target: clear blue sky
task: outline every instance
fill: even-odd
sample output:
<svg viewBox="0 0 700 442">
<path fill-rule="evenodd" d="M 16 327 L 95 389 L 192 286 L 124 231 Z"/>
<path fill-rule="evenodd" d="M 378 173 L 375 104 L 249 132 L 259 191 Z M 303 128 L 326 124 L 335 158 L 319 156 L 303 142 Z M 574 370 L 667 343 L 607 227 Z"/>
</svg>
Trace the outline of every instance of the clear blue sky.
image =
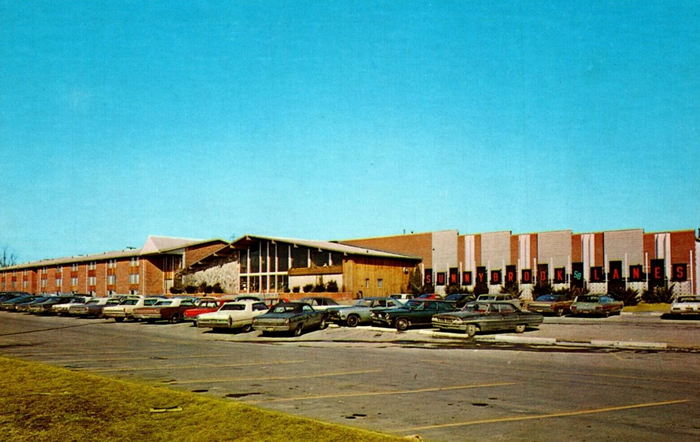
<svg viewBox="0 0 700 442">
<path fill-rule="evenodd" d="M 649 231 L 700 228 L 700 3 L 696 1 L 360 1 L 86 1 L 0 1 L 0 246 L 7 245 L 24 261 L 141 246 L 149 234 L 203 238 L 229 238 L 247 233 L 317 239 L 340 239 L 448 229 L 469 233 L 502 230 L 521 232 L 568 229 L 580 232 L 641 227 Z"/>
</svg>

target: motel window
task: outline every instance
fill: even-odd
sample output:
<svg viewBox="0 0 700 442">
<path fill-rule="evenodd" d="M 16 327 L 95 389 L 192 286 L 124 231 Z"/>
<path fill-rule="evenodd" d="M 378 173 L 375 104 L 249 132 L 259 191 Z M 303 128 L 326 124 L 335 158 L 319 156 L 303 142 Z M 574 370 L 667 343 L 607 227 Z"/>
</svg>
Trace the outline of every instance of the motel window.
<svg viewBox="0 0 700 442">
<path fill-rule="evenodd" d="M 108 268 L 115 268 L 116 266 L 116 260 L 114 259 L 112 259 L 108 261 Z"/>
<path fill-rule="evenodd" d="M 108 275 L 107 278 L 107 284 L 111 285 L 115 285 L 116 281 L 116 275 Z"/>
<path fill-rule="evenodd" d="M 312 266 L 322 267 L 328 265 L 329 259 L 329 254 L 327 251 L 317 250 L 311 250 L 311 258 Z"/>
<path fill-rule="evenodd" d="M 260 273 L 260 256 L 259 245 L 255 245 L 249 250 L 250 258 L 250 266 L 249 273 Z"/>
<path fill-rule="evenodd" d="M 240 273 L 248 273 L 248 267 L 247 263 L 248 255 L 247 250 L 242 250 L 240 253 L 239 257 L 240 267 Z"/>
<path fill-rule="evenodd" d="M 96 284 L 96 277 L 92 276 L 88 278 L 88 284 L 91 286 L 95 286 Z"/>
<path fill-rule="evenodd" d="M 369 288 L 370 284 L 370 279 L 365 279 L 365 285 L 364 283 L 365 288 Z"/>
<path fill-rule="evenodd" d="M 42 279 L 41 282 L 41 287 L 44 288 L 47 286 L 47 281 L 46 279 Z"/>
<path fill-rule="evenodd" d="M 379 288 L 383 288 L 383 279 L 379 278 L 381 279 L 377 279 L 377 287 Z"/>
<path fill-rule="evenodd" d="M 23 281 L 22 285 L 25 290 L 28 286 L 28 281 L 24 280 L 26 281 Z"/>
<path fill-rule="evenodd" d="M 55 283 L 56 286 L 59 287 L 60 287 L 62 283 L 62 279 L 60 278 L 56 278 Z"/>
<path fill-rule="evenodd" d="M 289 246 L 285 244 L 277 246 L 277 251 L 278 267 L 277 271 L 287 271 L 289 268 L 289 264 L 288 260 L 289 254 Z"/>
<path fill-rule="evenodd" d="M 74 287 L 78 285 L 78 278 L 76 277 L 72 277 L 71 280 L 71 286 Z"/>
<path fill-rule="evenodd" d="M 130 263 L 132 267 L 138 266 L 139 264 L 139 258 L 137 257 L 132 257 Z"/>
<path fill-rule="evenodd" d="M 129 279 L 129 283 L 132 284 L 138 284 L 139 282 L 139 274 L 130 274 Z"/>
<path fill-rule="evenodd" d="M 95 270 L 96 268 L 96 263 L 95 261 L 91 261 L 89 264 L 88 269 L 91 270 Z"/>
<path fill-rule="evenodd" d="M 78 263 L 73 263 L 71 266 L 71 270 L 73 271 L 77 271 L 78 269 Z"/>
<path fill-rule="evenodd" d="M 292 268 L 304 268 L 308 267 L 308 249 L 303 247 L 295 246 L 292 249 Z"/>
</svg>

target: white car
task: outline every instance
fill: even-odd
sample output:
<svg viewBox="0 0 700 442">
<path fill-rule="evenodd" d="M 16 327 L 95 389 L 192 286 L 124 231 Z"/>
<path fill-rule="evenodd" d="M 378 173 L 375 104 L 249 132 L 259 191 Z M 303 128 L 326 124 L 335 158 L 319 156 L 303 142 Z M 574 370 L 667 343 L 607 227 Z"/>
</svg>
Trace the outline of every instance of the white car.
<svg viewBox="0 0 700 442">
<path fill-rule="evenodd" d="M 672 303 L 670 311 L 671 315 L 700 315 L 700 296 L 680 296 Z"/>
<path fill-rule="evenodd" d="M 103 308 L 102 315 L 106 318 L 114 318 L 118 323 L 126 319 L 133 319 L 133 312 L 136 308 L 153 305 L 162 298 L 154 297 L 140 297 L 138 298 L 130 298 L 123 300 L 120 304 L 107 306 Z"/>
<path fill-rule="evenodd" d="M 307 303 L 311 305 L 315 311 L 324 311 L 330 308 L 334 308 L 341 307 L 334 299 L 326 297 L 316 297 L 313 296 L 301 298 L 298 302 Z"/>
<path fill-rule="evenodd" d="M 69 303 L 62 304 L 58 304 L 51 307 L 52 312 L 58 315 L 68 314 L 70 307 L 82 305 L 86 303 L 91 297 L 75 296 L 77 297 L 72 298 Z"/>
<path fill-rule="evenodd" d="M 199 314 L 196 320 L 197 327 L 203 328 L 224 329 L 240 328 L 245 332 L 250 331 L 252 327 L 253 318 L 265 313 L 269 310 L 263 301 L 246 300 L 240 301 L 228 302 L 224 304 L 215 312 Z"/>
</svg>

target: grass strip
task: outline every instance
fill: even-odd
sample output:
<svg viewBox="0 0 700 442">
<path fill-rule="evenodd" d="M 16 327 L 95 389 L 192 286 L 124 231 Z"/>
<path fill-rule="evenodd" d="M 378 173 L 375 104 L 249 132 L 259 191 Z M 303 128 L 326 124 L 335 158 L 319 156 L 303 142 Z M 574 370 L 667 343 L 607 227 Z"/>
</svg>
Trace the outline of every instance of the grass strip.
<svg viewBox="0 0 700 442">
<path fill-rule="evenodd" d="M 650 304 L 644 303 L 640 303 L 634 306 L 624 306 L 623 309 L 624 312 L 639 312 L 637 313 L 646 312 L 659 312 L 666 313 L 670 312 L 671 304 L 660 303 Z"/>
<path fill-rule="evenodd" d="M 0 440 L 27 441 L 86 441 L 90 440 L 111 441 L 269 441 L 382 441 L 401 440 L 396 437 L 261 409 L 249 405 L 141 383 L 76 372 L 38 363 L 0 357 Z"/>
</svg>

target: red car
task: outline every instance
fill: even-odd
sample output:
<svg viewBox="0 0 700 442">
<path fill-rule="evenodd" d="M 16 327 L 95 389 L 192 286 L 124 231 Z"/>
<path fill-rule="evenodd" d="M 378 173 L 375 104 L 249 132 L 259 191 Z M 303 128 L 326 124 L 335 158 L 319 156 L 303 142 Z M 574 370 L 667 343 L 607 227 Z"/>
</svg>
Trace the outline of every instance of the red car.
<svg viewBox="0 0 700 442">
<path fill-rule="evenodd" d="M 217 311 L 219 307 L 225 303 L 225 300 L 220 300 L 212 298 L 202 298 L 196 303 L 196 307 L 185 310 L 184 315 L 184 321 L 196 321 L 196 317 L 200 314 L 212 312 Z"/>
<path fill-rule="evenodd" d="M 171 299 L 164 299 L 157 301 L 153 306 L 136 308 L 133 313 L 133 317 L 138 320 L 144 320 L 148 322 L 154 322 L 158 320 L 166 320 L 172 323 L 181 322 L 184 318 L 184 312 L 189 309 L 196 307 L 194 300 L 190 299 L 173 298 Z"/>
</svg>

